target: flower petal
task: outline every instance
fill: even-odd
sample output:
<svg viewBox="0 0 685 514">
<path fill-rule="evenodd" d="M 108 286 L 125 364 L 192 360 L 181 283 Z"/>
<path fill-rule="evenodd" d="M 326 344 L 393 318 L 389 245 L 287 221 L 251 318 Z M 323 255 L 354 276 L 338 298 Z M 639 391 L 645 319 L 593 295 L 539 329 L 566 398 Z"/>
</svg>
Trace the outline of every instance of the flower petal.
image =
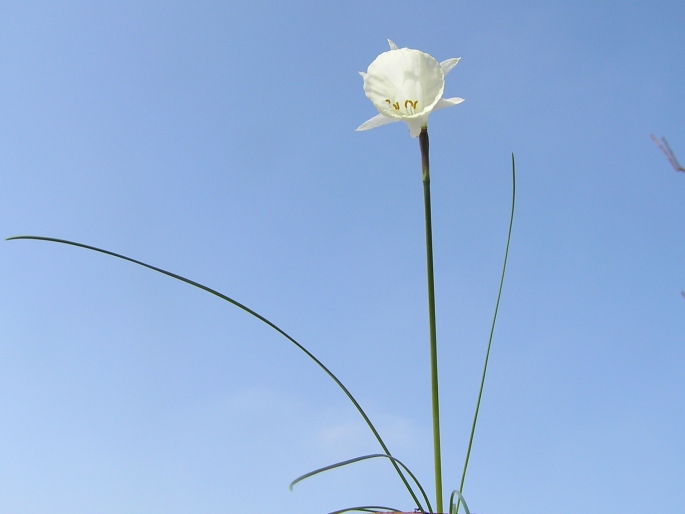
<svg viewBox="0 0 685 514">
<path fill-rule="evenodd" d="M 433 111 L 453 106 L 461 103 L 465 100 L 462 98 L 454 97 L 452 98 L 441 98 L 437 103 L 433 109 Z"/>
<path fill-rule="evenodd" d="M 440 65 L 445 76 L 457 65 L 461 58 L 452 58 L 441 62 Z"/>
<path fill-rule="evenodd" d="M 427 123 L 427 116 L 423 118 L 407 119 L 405 121 L 409 127 L 411 137 L 415 138 L 419 137 L 422 128 L 426 127 Z"/>
<path fill-rule="evenodd" d="M 382 114 L 378 114 L 365 122 L 356 129 L 356 131 L 363 131 L 378 127 L 383 125 L 393 123 L 401 120 L 386 117 Z"/>
<path fill-rule="evenodd" d="M 430 55 L 420 51 L 406 48 L 384 52 L 378 56 L 368 67 L 367 74 L 364 78 L 364 90 L 367 96 L 380 112 L 391 118 L 400 119 L 422 116 L 430 112 L 442 95 L 444 87 L 444 74 L 438 62 Z"/>
<path fill-rule="evenodd" d="M 458 97 L 443 99 L 445 77 L 456 65 L 461 58 L 448 59 L 440 63 L 430 55 L 415 49 L 399 48 L 393 41 L 388 39 L 390 50 L 379 55 L 369 66 L 366 73 L 359 72 L 363 79 L 364 92 L 378 110 L 380 114 L 368 120 L 355 130 L 362 131 L 398 121 L 403 121 L 407 124 L 411 136 L 416 138 L 427 125 L 428 118 L 432 111 L 453 106 L 464 101 Z"/>
<path fill-rule="evenodd" d="M 360 71 L 358 72 L 361 77 L 364 78 L 366 77 L 366 72 Z"/>
</svg>

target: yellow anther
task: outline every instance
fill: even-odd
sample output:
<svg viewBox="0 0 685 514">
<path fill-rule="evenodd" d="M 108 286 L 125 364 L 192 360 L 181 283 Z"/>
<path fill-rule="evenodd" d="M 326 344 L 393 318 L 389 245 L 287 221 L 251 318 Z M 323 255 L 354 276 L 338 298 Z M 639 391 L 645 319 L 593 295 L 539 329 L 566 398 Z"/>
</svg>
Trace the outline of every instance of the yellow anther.
<svg viewBox="0 0 685 514">
<path fill-rule="evenodd" d="M 394 110 L 399 110 L 400 108 L 400 106 L 398 102 L 396 102 L 393 104 L 391 105 L 396 109 Z"/>
<path fill-rule="evenodd" d="M 418 101 L 405 100 L 405 109 L 407 108 L 408 104 L 415 110 L 418 104 Z"/>
<path fill-rule="evenodd" d="M 392 102 L 388 99 L 384 100 L 390 105 L 392 106 Z"/>
</svg>

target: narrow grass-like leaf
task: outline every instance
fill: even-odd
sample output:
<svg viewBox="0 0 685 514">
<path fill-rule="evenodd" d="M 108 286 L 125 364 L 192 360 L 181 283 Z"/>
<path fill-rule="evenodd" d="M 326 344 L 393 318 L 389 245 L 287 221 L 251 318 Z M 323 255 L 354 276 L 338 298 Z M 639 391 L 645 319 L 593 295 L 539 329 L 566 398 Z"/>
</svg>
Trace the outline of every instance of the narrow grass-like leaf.
<svg viewBox="0 0 685 514">
<path fill-rule="evenodd" d="M 380 458 L 387 458 L 400 465 L 414 481 L 418 487 L 426 503 L 430 513 L 433 513 L 432 507 L 425 491 L 418 480 L 405 464 L 398 459 L 386 454 L 370 454 L 350 459 L 320 468 L 305 474 L 295 479 L 290 485 L 290 490 L 292 490 L 295 485 L 305 479 L 326 471 L 341 467 L 365 460 Z M 423 511 L 420 505 L 419 508 Z"/>
<path fill-rule="evenodd" d="M 112 256 L 139 265 L 193 286 L 220 298 L 241 309 L 267 325 L 283 336 L 303 352 L 313 361 L 330 377 L 349 399 L 362 417 L 389 459 L 419 509 L 424 511 L 413 489 L 402 472 L 377 430 L 361 406 L 351 393 L 337 377 L 317 358 L 308 350 L 291 336 L 271 321 L 239 302 L 209 287 L 179 275 L 126 256 L 96 247 L 72 241 L 42 236 L 12 236 L 5 240 L 34 240 L 58 243 L 86 249 Z"/>
<path fill-rule="evenodd" d="M 368 512 L 377 513 L 378 509 L 381 509 L 385 511 L 398 512 L 402 512 L 399 510 L 394 508 L 381 506 L 361 506 L 357 507 L 354 507 L 337 510 L 327 514 L 342 514 L 348 512 Z"/>
<path fill-rule="evenodd" d="M 450 499 L 449 514 L 457 514 L 460 503 L 464 505 L 464 509 L 466 514 L 471 514 L 465 500 L 460 492 L 455 489 L 451 494 Z M 454 499 L 455 495 L 459 498 L 456 504 L 454 503 Z"/>
<path fill-rule="evenodd" d="M 459 489 L 457 493 L 458 495 L 463 489 L 468 465 L 477 422 L 478 415 L 482 397 L 491 348 L 503 286 L 504 281 L 513 225 L 516 199 L 516 186 L 515 163 L 514 155 L 512 152 L 512 198 L 510 220 L 508 234 L 501 277 L 488 343 L 482 376 L 471 431 L 464 465 Z M 459 508 L 459 501 L 456 507 L 456 514 Z"/>
</svg>

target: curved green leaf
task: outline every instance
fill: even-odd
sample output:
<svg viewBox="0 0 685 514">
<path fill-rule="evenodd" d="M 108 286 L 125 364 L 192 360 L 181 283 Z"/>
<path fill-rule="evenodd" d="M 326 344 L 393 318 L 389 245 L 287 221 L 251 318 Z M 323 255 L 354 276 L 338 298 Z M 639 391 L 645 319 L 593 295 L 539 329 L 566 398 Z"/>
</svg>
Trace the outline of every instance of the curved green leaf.
<svg viewBox="0 0 685 514">
<path fill-rule="evenodd" d="M 451 494 L 450 499 L 449 514 L 456 514 L 460 503 L 464 505 L 464 509 L 466 514 L 471 514 L 465 500 L 460 492 L 455 489 Z M 459 498 L 456 504 L 454 503 L 454 499 L 455 495 Z"/>
<path fill-rule="evenodd" d="M 358 507 L 354 507 L 338 510 L 328 513 L 329 514 L 342 514 L 348 512 L 355 512 L 353 511 L 362 512 L 368 512 L 377 513 L 377 509 L 381 509 L 385 511 L 397 512 L 401 512 L 400 510 L 389 507 L 379 506 L 362 506 Z"/>
<path fill-rule="evenodd" d="M 241 309 L 267 325 L 283 336 L 303 352 L 321 368 L 340 388 L 356 408 L 376 438 L 387 457 L 391 459 L 393 466 L 418 507 L 421 508 L 421 504 L 406 478 L 392 457 L 385 443 L 367 415 L 360 405 L 350 392 L 336 376 L 317 358 L 308 350 L 291 336 L 271 321 L 239 302 L 215 290 L 204 285 L 176 274 L 129 257 L 96 247 L 72 241 L 42 236 L 12 236 L 5 240 L 33 240 L 53 242 L 83 248 L 115 257 L 141 266 L 163 274 L 207 292 L 224 300 Z"/>
<path fill-rule="evenodd" d="M 512 152 L 512 198 L 509 228 L 500 283 L 489 338 L 481 381 L 468 445 L 465 461 L 461 478 L 459 491 L 463 491 L 467 469 L 471 452 L 484 386 L 493 337 L 503 286 L 505 276 L 513 225 L 516 199 L 516 182 L 514 154 Z M 456 513 L 459 508 L 459 503 L 456 504 Z"/>
<path fill-rule="evenodd" d="M 371 454 L 350 459 L 320 468 L 305 474 L 295 479 L 290 485 L 290 490 L 292 490 L 294 485 L 305 479 L 326 471 L 344 466 L 365 460 L 377 458 L 387 458 L 400 465 L 415 482 L 422 494 L 430 513 L 433 513 L 432 507 L 423 487 L 415 476 L 403 462 L 387 454 Z M 423 512 L 423 508 L 419 505 L 419 509 Z"/>
</svg>

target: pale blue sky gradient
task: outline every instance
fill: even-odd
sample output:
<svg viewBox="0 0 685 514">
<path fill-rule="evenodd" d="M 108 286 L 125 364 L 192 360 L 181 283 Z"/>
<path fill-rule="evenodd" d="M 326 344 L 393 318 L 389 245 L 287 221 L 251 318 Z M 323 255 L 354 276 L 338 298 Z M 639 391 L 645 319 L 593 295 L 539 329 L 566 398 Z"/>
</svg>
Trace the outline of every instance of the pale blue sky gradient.
<svg viewBox="0 0 685 514">
<path fill-rule="evenodd" d="M 31 234 L 75 240 L 131 256 L 207 284 L 243 302 L 282 326 L 338 374 L 377 424 L 392 450 L 433 490 L 423 212 L 418 143 L 400 123 L 357 134 L 353 129 L 375 114 L 357 73 L 388 47 L 385 39 L 444 58 L 463 57 L 447 79 L 445 94 L 467 100 L 430 118 L 445 493 L 458 486 L 499 279 L 511 203 L 510 154 L 517 158 L 518 200 L 510 260 L 465 494 L 472 511 L 480 514 L 680 512 L 685 484 L 685 272 L 685 174 L 674 172 L 648 135 L 666 136 L 682 163 L 685 159 L 685 3 L 673 1 L 380 2 L 34 1 L 4 1 L 0 6 L 0 236 Z M 368 503 L 414 509 L 389 463 L 372 461 L 304 482 L 289 493 L 289 480 L 318 466 L 380 450 L 360 418 L 330 380 L 287 341 L 249 316 L 210 295 L 128 263 L 75 248 L 28 241 L 1 242 L 0 246 L 0 512 L 23 514 L 270 512 L 315 514 Z"/>
</svg>

